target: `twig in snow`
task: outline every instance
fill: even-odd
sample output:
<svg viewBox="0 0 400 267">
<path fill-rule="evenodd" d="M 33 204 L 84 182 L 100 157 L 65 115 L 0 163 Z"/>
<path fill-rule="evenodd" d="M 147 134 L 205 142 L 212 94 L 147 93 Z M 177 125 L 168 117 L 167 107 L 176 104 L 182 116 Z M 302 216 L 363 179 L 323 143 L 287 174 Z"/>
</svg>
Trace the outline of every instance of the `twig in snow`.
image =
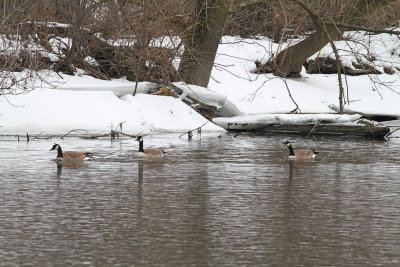
<svg viewBox="0 0 400 267">
<path fill-rule="evenodd" d="M 283 81 L 287 89 L 289 96 L 294 104 L 296 105 L 296 108 L 289 113 L 293 113 L 297 111 L 301 112 L 301 111 L 298 105 L 292 96 L 286 80 L 286 78 L 284 78 Z"/>
</svg>

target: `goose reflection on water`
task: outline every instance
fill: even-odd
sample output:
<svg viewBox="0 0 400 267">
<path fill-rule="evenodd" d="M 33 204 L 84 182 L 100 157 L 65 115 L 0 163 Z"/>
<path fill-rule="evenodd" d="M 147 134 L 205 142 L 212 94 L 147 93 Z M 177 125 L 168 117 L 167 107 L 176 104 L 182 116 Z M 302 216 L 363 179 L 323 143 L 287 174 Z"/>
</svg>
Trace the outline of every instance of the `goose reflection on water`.
<svg viewBox="0 0 400 267">
<path fill-rule="evenodd" d="M 55 160 L 53 160 L 57 167 L 57 178 L 60 178 L 62 174 L 62 170 L 63 168 L 76 169 L 87 168 L 89 164 L 86 162 L 82 161 L 78 161 L 72 162 L 74 161 L 69 162 L 65 161 L 66 162 L 62 162 Z"/>
</svg>

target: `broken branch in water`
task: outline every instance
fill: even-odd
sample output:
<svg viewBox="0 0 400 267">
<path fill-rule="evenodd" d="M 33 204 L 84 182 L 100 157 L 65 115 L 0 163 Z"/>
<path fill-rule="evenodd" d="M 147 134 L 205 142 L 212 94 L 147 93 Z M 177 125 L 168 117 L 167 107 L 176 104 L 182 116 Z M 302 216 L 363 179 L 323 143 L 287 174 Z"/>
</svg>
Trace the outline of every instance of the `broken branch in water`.
<svg viewBox="0 0 400 267">
<path fill-rule="evenodd" d="M 135 138 L 138 136 L 131 135 L 121 132 L 119 133 L 125 136 L 132 137 L 130 138 Z"/>
<path fill-rule="evenodd" d="M 44 136 L 42 138 L 42 133 L 39 134 L 31 139 L 34 140 L 39 139 L 48 140 L 52 138 L 56 136 L 55 135 L 47 136 L 48 137 Z"/>
<path fill-rule="evenodd" d="M 62 139 L 71 133 L 77 131 L 81 131 L 88 132 L 86 130 L 82 129 L 74 129 L 72 130 L 71 130 L 67 133 L 65 135 L 61 136 L 61 140 Z"/>
<path fill-rule="evenodd" d="M 307 136 L 308 138 L 312 132 L 313 134 L 315 130 L 315 129 L 321 122 L 321 120 L 319 120 L 312 128 Z"/>
<path fill-rule="evenodd" d="M 399 130 L 400 130 L 400 128 L 398 128 L 390 132 L 386 135 L 385 134 L 385 138 L 387 138 L 395 132 Z"/>
<path fill-rule="evenodd" d="M 210 121 L 205 122 L 202 126 L 201 124 L 201 126 L 196 128 L 192 130 L 190 130 L 180 135 L 179 137 L 180 139 L 183 135 L 188 134 L 189 134 L 194 131 L 199 130 L 200 130 L 200 132 L 197 133 L 201 134 L 201 129 L 204 125 L 205 125 Z"/>
</svg>

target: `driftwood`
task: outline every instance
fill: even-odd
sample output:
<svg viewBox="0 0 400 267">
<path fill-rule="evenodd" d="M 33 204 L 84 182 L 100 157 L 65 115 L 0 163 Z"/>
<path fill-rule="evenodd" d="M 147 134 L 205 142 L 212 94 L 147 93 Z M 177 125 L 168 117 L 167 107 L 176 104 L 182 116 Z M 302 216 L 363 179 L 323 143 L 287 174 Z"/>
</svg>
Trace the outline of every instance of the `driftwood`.
<svg viewBox="0 0 400 267">
<path fill-rule="evenodd" d="M 183 135 L 188 134 L 189 139 L 191 139 L 193 135 L 192 134 L 193 131 L 197 131 L 197 134 L 201 136 L 201 128 L 209 122 L 208 120 L 207 122 L 206 122 L 202 125 L 194 129 L 188 131 L 180 135 L 179 137 L 180 139 Z"/>
<path fill-rule="evenodd" d="M 122 132 L 122 126 L 123 122 L 119 123 L 116 129 L 111 129 L 110 133 L 100 134 L 77 134 L 77 132 L 87 132 L 86 130 L 82 129 L 73 129 L 69 131 L 65 134 L 45 134 L 41 133 L 33 137 L 30 136 L 29 133 L 26 133 L 26 141 L 28 142 L 36 140 L 48 140 L 54 138 L 59 138 L 63 140 L 66 137 L 76 137 L 86 139 L 95 139 L 103 137 L 111 137 L 111 139 L 119 138 L 119 134 L 120 135 L 132 138 L 136 138 L 136 135 L 132 135 Z M 20 136 L 18 135 L 14 135 L 15 139 L 16 137 L 19 143 L 20 140 Z"/>
<path fill-rule="evenodd" d="M 390 137 L 392 134 L 400 130 L 400 128 L 398 128 L 388 133 L 385 137 L 386 138 Z"/>
</svg>

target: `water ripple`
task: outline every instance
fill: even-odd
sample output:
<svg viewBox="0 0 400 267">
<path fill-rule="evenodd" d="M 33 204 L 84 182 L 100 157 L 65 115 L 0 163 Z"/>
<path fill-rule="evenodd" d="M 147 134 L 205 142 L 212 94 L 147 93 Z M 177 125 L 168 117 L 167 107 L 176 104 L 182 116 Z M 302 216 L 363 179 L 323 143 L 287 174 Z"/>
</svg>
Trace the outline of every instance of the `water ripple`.
<svg viewBox="0 0 400 267">
<path fill-rule="evenodd" d="M 295 136 L 263 136 L 203 135 L 201 140 L 195 138 L 191 141 L 166 134 L 145 138 L 145 147 L 163 146 L 168 153 L 164 160 L 138 160 L 135 156 L 138 144 L 130 138 L 111 142 L 107 139 L 92 140 L 70 139 L 62 140 L 63 150 L 82 150 L 94 153 L 95 158 L 83 164 L 56 164 L 53 160 L 56 154 L 48 151 L 54 141 L 17 142 L 0 140 L 0 169 L 2 185 L 0 189 L 0 255 L 3 265 L 61 265 L 178 265 L 182 266 L 223 265 L 268 265 L 289 266 L 315 265 L 344 266 L 375 265 L 394 266 L 399 264 L 400 230 L 400 188 L 398 154 L 400 143 L 396 140 L 381 142 L 362 139 L 346 139 L 338 137 L 322 137 L 307 139 Z M 291 139 L 297 148 L 314 146 L 320 153 L 314 161 L 292 161 L 287 159 L 288 151 L 281 141 Z"/>
</svg>

